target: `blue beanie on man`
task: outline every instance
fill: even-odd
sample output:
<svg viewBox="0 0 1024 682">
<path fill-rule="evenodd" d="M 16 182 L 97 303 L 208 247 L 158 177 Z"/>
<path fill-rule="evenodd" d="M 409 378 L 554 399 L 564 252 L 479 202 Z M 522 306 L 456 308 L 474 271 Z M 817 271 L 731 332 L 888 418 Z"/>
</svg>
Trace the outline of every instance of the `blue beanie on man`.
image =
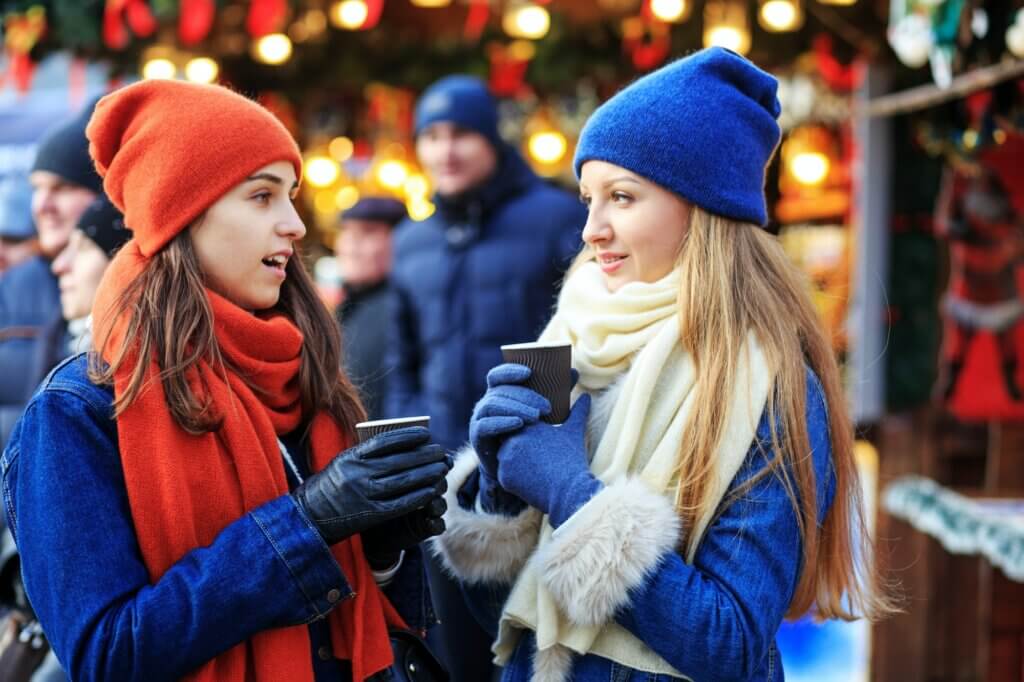
<svg viewBox="0 0 1024 682">
<path fill-rule="evenodd" d="M 777 80 L 748 60 L 727 49 L 710 47 L 678 60 L 634 82 L 596 109 L 581 133 L 573 164 L 578 178 L 584 161 L 599 160 L 620 166 L 650 180 L 714 214 L 763 226 L 768 222 L 764 191 L 765 170 L 779 142 Z"/>
<path fill-rule="evenodd" d="M 502 144 L 498 131 L 498 116 L 497 105 L 483 81 L 475 77 L 464 75 L 453 75 L 441 79 L 426 89 L 416 104 L 414 121 L 415 135 L 419 136 L 426 127 L 437 122 L 449 122 L 474 131 L 485 137 L 496 148 L 500 148 Z"/>
</svg>

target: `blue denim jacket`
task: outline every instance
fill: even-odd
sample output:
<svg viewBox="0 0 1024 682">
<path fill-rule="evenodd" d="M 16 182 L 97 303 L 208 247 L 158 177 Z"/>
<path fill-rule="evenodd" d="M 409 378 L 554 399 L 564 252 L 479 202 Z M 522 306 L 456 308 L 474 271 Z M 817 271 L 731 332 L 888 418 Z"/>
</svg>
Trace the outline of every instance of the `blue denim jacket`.
<svg viewBox="0 0 1024 682">
<path fill-rule="evenodd" d="M 66 360 L 49 375 L 30 402 L 0 460 L 4 511 L 21 553 L 23 578 L 28 596 L 62 665 L 73 680 L 174 680 L 262 630 L 309 623 L 313 666 L 317 681 L 350 679 L 346 663 L 318 654 L 327 643 L 324 616 L 353 593 L 326 544 L 289 494 L 271 500 L 225 527 L 211 545 L 190 551 L 153 584 L 138 549 L 118 452 L 116 424 L 111 418 L 113 395 L 109 387 L 96 386 L 88 380 L 86 355 Z M 422 628 L 433 621 L 417 549 L 407 553 L 402 569 L 386 592 L 411 627 Z M 285 438 L 292 453 L 301 441 Z"/>
<path fill-rule="evenodd" d="M 732 503 L 725 503 L 700 544 L 691 566 L 675 553 L 666 554 L 617 615 L 615 620 L 688 678 L 700 682 L 720 682 L 740 680 L 775 682 L 785 679 L 774 638 L 791 601 L 800 575 L 802 551 L 796 516 L 778 475 L 763 476 Z M 817 482 L 818 519 L 823 519 L 833 500 L 835 484 L 827 411 L 819 379 L 808 371 L 806 420 Z M 576 658 L 572 668 L 573 682 L 668 682 L 677 678 L 631 669 L 604 658 L 591 654 Z M 771 448 L 769 420 L 763 416 L 745 462 L 731 484 L 726 500 L 744 483 L 762 471 L 775 454 Z M 491 585 L 466 585 L 462 586 L 478 617 L 489 619 L 494 633 L 507 590 Z M 535 645 L 532 633 L 526 630 L 504 672 L 502 682 L 529 682 Z M 458 495 L 460 507 L 473 508 L 477 477 L 471 477 Z"/>
</svg>

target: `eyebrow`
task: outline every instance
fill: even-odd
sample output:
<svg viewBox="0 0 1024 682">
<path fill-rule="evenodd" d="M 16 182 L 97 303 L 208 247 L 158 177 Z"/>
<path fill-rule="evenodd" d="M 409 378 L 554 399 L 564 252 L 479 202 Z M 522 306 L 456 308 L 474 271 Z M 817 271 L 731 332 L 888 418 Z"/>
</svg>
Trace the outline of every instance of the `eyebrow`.
<svg viewBox="0 0 1024 682">
<path fill-rule="evenodd" d="M 641 184 L 639 180 L 630 176 L 623 176 L 619 176 L 608 180 L 601 184 L 604 188 L 612 185 L 618 182 L 631 182 L 635 184 Z"/>
<path fill-rule="evenodd" d="M 246 178 L 246 182 L 261 180 L 266 180 L 282 186 L 284 183 L 283 179 L 271 173 L 264 172 L 260 172 Z M 297 179 L 292 185 L 291 190 L 297 189 L 299 185 Z"/>
</svg>

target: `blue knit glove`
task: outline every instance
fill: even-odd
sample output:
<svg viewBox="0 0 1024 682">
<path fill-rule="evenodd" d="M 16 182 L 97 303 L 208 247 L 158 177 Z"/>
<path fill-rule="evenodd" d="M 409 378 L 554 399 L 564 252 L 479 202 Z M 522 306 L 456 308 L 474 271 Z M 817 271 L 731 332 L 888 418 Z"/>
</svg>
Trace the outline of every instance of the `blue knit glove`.
<svg viewBox="0 0 1024 682">
<path fill-rule="evenodd" d="M 498 457 L 498 480 L 505 489 L 548 515 L 552 526 L 558 527 L 598 492 L 604 486 L 590 471 L 584 440 L 591 402 L 590 395 L 584 394 L 575 403 L 567 420 L 558 426 L 538 421 L 530 424 L 508 437 L 500 447 Z"/>
<path fill-rule="evenodd" d="M 551 407 L 548 400 L 519 384 L 527 380 L 532 372 L 527 366 L 511 363 L 505 363 L 492 368 L 487 376 L 488 390 L 474 408 L 469 427 L 470 442 L 477 454 L 480 464 L 480 498 L 484 509 L 490 511 L 519 512 L 523 504 L 504 504 L 498 482 L 498 449 L 505 438 L 528 424 L 536 423 L 541 417 L 550 413 Z"/>
</svg>

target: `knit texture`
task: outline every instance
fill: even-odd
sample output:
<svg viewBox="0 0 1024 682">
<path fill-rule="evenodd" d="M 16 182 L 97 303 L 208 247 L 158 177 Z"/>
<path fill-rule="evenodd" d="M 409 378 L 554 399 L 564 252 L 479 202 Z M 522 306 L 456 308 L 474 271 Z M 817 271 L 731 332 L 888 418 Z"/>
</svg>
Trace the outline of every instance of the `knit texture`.
<svg viewBox="0 0 1024 682">
<path fill-rule="evenodd" d="M 501 147 L 501 139 L 498 132 L 498 117 L 497 106 L 483 81 L 471 76 L 455 75 L 441 79 L 429 87 L 417 102 L 415 113 L 415 132 L 417 136 L 428 126 L 437 122 L 450 122 L 477 132 L 485 137 L 497 148 Z"/>
<path fill-rule="evenodd" d="M 778 144 L 781 132 L 776 120 L 780 112 L 776 79 L 733 51 L 713 46 L 674 62 L 634 82 L 599 107 L 584 126 L 575 154 L 574 167 L 578 178 L 584 162 L 597 159 L 625 168 L 675 193 L 710 212 L 744 222 L 765 226 L 768 220 L 764 192 L 766 168 Z"/>
<path fill-rule="evenodd" d="M 143 256 L 153 255 L 234 186 L 262 167 L 281 160 L 293 163 L 297 179 L 302 174 L 301 153 L 289 132 L 271 113 L 258 104 L 223 87 L 168 80 L 146 80 L 129 86 L 101 98 L 86 130 L 90 152 L 110 200 L 121 210 Z"/>
<path fill-rule="evenodd" d="M 104 194 L 88 206 L 77 222 L 77 228 L 80 230 L 112 259 L 117 250 L 133 236 L 125 227 L 123 216 Z"/>
<path fill-rule="evenodd" d="M 117 419 L 118 446 L 130 508 L 142 558 L 154 583 L 189 551 L 211 544 L 220 531 L 255 508 L 289 492 L 277 436 L 295 431 L 302 419 L 299 383 L 303 337 L 292 321 L 279 313 L 251 315 L 208 289 L 207 294 L 213 312 L 217 342 L 229 371 L 200 360 L 189 372 L 190 384 L 223 421 L 217 431 L 194 436 L 181 429 L 168 409 L 156 359 L 146 368 L 146 389 Z M 362 550 L 361 538 L 357 535 L 332 546 L 331 551 L 356 596 L 338 604 L 328 617 L 333 655 L 351 661 L 353 680 L 361 680 L 391 665 L 393 659 L 386 627 L 403 621 L 377 586 Z M 186 679 L 205 682 L 313 682 L 309 634 L 306 625 L 266 629 L 202 665 Z M 105 274 L 93 309 L 98 349 L 109 363 L 125 341 L 128 324 L 127 315 L 112 320 L 110 315 L 121 293 L 144 269 L 148 261 L 132 240 L 118 253 Z M 322 411 L 313 417 L 310 432 L 311 469 L 321 471 L 352 439 L 330 415 Z M 129 361 L 114 376 L 114 395 L 123 396 L 133 370 Z"/>
<path fill-rule="evenodd" d="M 89 147 L 85 131 L 87 123 L 96 105 L 97 100 L 93 100 L 80 112 L 71 118 L 58 124 L 47 131 L 37 148 L 32 168 L 33 172 L 38 170 L 50 172 L 69 182 L 88 189 L 98 194 L 102 192 L 103 187 L 101 178 L 96 172 L 89 154 Z"/>
</svg>

